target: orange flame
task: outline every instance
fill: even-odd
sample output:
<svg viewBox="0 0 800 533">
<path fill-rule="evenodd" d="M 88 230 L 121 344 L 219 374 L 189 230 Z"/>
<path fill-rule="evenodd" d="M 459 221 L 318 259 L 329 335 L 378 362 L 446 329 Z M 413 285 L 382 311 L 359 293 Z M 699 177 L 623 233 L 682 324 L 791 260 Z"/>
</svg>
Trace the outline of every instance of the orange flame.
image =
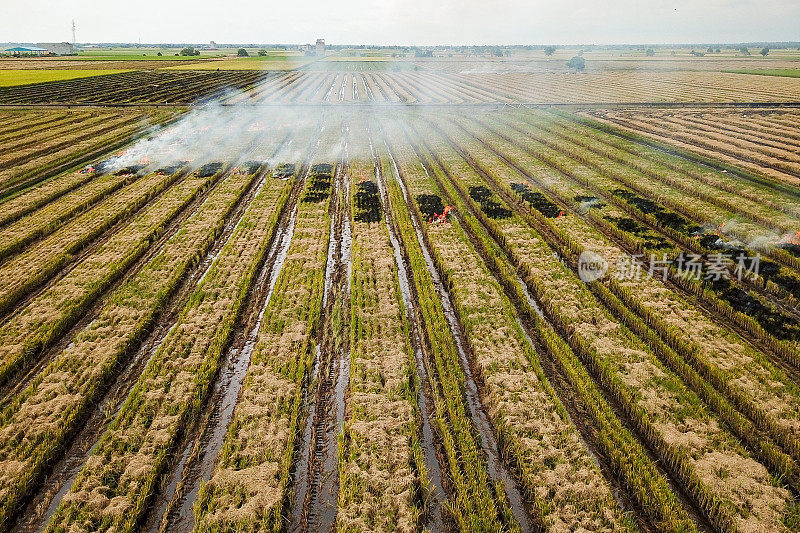
<svg viewBox="0 0 800 533">
<path fill-rule="evenodd" d="M 800 231 L 797 231 L 792 237 L 788 233 L 778 240 L 776 244 L 779 245 L 784 245 L 789 244 L 793 245 L 800 246 Z"/>
<path fill-rule="evenodd" d="M 431 222 L 432 223 L 443 223 L 447 222 L 448 215 L 452 212 L 453 208 L 449 205 L 444 208 L 442 214 L 436 215 L 435 213 Z"/>
</svg>

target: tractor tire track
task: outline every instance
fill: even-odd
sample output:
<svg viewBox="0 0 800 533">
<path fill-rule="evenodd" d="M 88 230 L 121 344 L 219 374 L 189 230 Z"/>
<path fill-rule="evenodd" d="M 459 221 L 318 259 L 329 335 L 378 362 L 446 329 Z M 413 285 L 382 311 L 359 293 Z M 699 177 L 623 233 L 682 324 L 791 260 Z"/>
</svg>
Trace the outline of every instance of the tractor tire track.
<svg viewBox="0 0 800 533">
<path fill-rule="evenodd" d="M 335 526 L 339 487 L 338 472 L 338 435 L 341 430 L 345 413 L 345 397 L 349 382 L 350 361 L 349 344 L 349 310 L 351 254 L 351 234 L 349 204 L 350 182 L 348 159 L 347 125 L 343 125 L 344 147 L 334 175 L 330 196 L 331 228 L 324 282 L 320 336 L 312 372 L 312 383 L 316 383 L 314 399 L 310 402 L 296 469 L 295 486 L 289 531 L 310 531 L 331 532 Z"/>
<path fill-rule="evenodd" d="M 300 195 L 310 170 L 310 162 L 319 145 L 320 136 L 315 136 L 311 144 L 308 157 L 299 170 L 299 177 L 293 185 L 290 195 L 279 218 L 278 226 L 263 263 L 251 288 L 247 307 L 236 327 L 232 343 L 228 348 L 203 414 L 184 440 L 164 487 L 154 503 L 150 516 L 142 530 L 151 532 L 162 531 L 191 532 L 194 526 L 193 506 L 199 494 L 201 483 L 211 478 L 219 452 L 222 448 L 257 341 L 262 321 L 293 237 Z"/>
<path fill-rule="evenodd" d="M 450 296 L 433 258 L 430 245 L 415 210 L 403 176 L 395 160 L 391 146 L 387 143 L 387 150 L 398 182 L 411 215 L 411 220 L 429 273 L 432 279 L 456 345 L 461 366 L 465 376 L 464 391 L 466 401 L 473 424 L 480 437 L 480 445 L 486 457 L 489 476 L 496 483 L 501 483 L 505 490 L 505 494 L 514 516 L 522 531 L 532 531 L 534 528 L 520 488 L 503 461 L 495 431 L 483 405 L 480 391 L 475 379 L 475 373 L 471 363 L 470 348 L 464 336 L 464 331 Z M 498 494 L 498 498 L 504 497 Z"/>
<path fill-rule="evenodd" d="M 420 419 L 420 441 L 423 457 L 423 462 L 430 484 L 422 502 L 424 526 L 432 532 L 440 532 L 445 530 L 444 517 L 442 511 L 442 505 L 449 493 L 445 491 L 444 477 L 442 473 L 444 461 L 443 454 L 431 422 L 431 417 L 436 416 L 431 397 L 430 384 L 425 363 L 426 358 L 422 332 L 423 327 L 415 303 L 417 296 L 407 254 L 402 246 L 398 229 L 391 210 L 387 186 L 382 171 L 382 166 L 374 146 L 371 130 L 368 136 L 385 222 L 394 254 L 402 300 L 409 326 L 409 333 L 419 385 L 416 395 L 417 407 Z"/>
<path fill-rule="evenodd" d="M 152 356 L 178 321 L 179 315 L 189 297 L 208 271 L 216 257 L 229 239 L 257 192 L 259 180 L 257 178 L 234 207 L 217 239 L 177 289 L 169 304 L 156 320 L 151 330 L 127 359 L 120 369 L 116 379 L 109 379 L 110 384 L 95 408 L 88 417 L 53 467 L 36 495 L 30 498 L 27 505 L 21 511 L 19 521 L 9 530 L 15 533 L 29 533 L 42 531 L 56 510 L 63 496 L 69 491 L 83 466 L 108 425 L 114 418 Z M 79 329 L 88 325 L 96 316 L 97 312 L 81 321 L 65 339 L 72 338 Z M 153 246 L 150 258 L 160 250 L 169 238 L 165 236 L 158 244 Z M 66 340 L 61 340 L 63 346 L 54 348 L 53 357 L 67 346 Z M 198 202 L 186 218 L 198 209 L 203 202 Z M 126 279 L 130 279 L 135 274 L 130 272 Z M 141 267 L 148 261 L 143 260 Z"/>
</svg>

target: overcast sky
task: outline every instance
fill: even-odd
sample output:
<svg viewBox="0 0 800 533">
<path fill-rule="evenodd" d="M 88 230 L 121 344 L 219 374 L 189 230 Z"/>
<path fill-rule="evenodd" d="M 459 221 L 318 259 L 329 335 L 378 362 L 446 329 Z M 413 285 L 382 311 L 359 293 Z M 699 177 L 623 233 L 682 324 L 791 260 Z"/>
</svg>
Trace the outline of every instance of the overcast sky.
<svg viewBox="0 0 800 533">
<path fill-rule="evenodd" d="M 306 43 L 319 37 L 336 44 L 561 44 L 684 43 L 764 41 L 800 41 L 800 0 L 608 0 L 600 3 L 583 0 L 444 0 L 434 1 L 412 0 L 284 0 L 280 1 L 256 0 L 137 0 L 122 2 L 111 0 L 36 0 L 29 2 L 0 0 L 0 42 L 71 41 L 71 19 L 77 20 L 77 42 L 172 42 L 203 43 L 213 40 L 219 43 Z"/>
</svg>

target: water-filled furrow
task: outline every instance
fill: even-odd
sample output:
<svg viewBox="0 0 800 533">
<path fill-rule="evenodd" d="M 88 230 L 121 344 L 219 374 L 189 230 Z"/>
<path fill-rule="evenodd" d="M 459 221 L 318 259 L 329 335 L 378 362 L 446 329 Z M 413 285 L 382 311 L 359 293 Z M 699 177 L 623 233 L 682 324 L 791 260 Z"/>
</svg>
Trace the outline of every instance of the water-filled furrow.
<svg viewBox="0 0 800 533">
<path fill-rule="evenodd" d="M 481 401 L 479 389 L 474 377 L 467 352 L 467 345 L 451 298 L 436 267 L 429 249 L 422 229 L 414 211 L 411 197 L 404 183 L 398 167 L 390 149 L 387 144 L 387 148 L 396 179 L 411 214 L 411 221 L 416 233 L 427 269 L 432 279 L 455 343 L 462 369 L 465 377 L 464 392 L 472 421 L 480 437 L 481 445 L 487 459 L 487 471 L 493 481 L 502 483 L 512 512 L 522 531 L 531 531 L 533 527 L 526 511 L 522 494 L 515 480 L 503 462 L 499 446 L 491 423 Z M 427 169 L 422 165 L 423 170 L 427 173 Z"/>
<path fill-rule="evenodd" d="M 198 497 L 201 484 L 211 478 L 219 452 L 223 445 L 253 353 L 257 344 L 259 332 L 278 277 L 283 266 L 294 234 L 300 195 L 310 168 L 309 163 L 319 144 L 317 138 L 301 171 L 301 178 L 294 184 L 292 194 L 283 212 L 271 244 L 250 290 L 249 304 L 236 331 L 232 342 L 226 353 L 205 412 L 198 426 L 197 433 L 185 441 L 184 448 L 152 513 L 145 529 L 149 531 L 192 531 L 194 524 L 193 506 Z M 275 178 L 265 176 L 264 180 Z"/>
<path fill-rule="evenodd" d="M 49 475 L 35 496 L 29 499 L 19 521 L 11 531 L 17 533 L 42 532 L 64 496 L 71 488 L 77 476 L 111 420 L 115 418 L 125 399 L 141 373 L 169 333 L 176 326 L 179 313 L 185 301 L 211 267 L 213 260 L 228 241 L 257 191 L 257 185 L 245 194 L 226 222 L 218 238 L 203 258 L 182 283 L 169 306 L 137 350 L 125 363 L 114 383 L 105 393 L 80 430 L 62 454 L 61 459 L 54 464 Z"/>
<path fill-rule="evenodd" d="M 295 469 L 296 474 L 290 531 L 330 531 L 335 526 L 338 497 L 338 436 L 344 420 L 346 393 L 349 381 L 349 362 L 350 356 L 346 331 L 349 326 L 349 291 L 351 248 L 351 233 L 349 209 L 350 180 L 347 163 L 348 158 L 347 127 L 343 126 L 344 145 L 342 157 L 336 169 L 331 194 L 331 221 L 329 245 L 324 279 L 322 329 L 312 372 L 312 383 L 316 382 L 315 398 L 309 404 L 308 416 L 304 430 L 299 459 Z M 341 331 L 334 331 L 334 315 L 341 317 L 337 324 Z"/>
<path fill-rule="evenodd" d="M 443 531 L 442 503 L 446 498 L 439 456 L 437 452 L 435 436 L 430 420 L 435 415 L 427 390 L 429 386 L 428 376 L 424 361 L 423 343 L 410 281 L 412 276 L 401 246 L 394 223 L 380 161 L 374 147 L 370 132 L 369 141 L 384 217 L 393 251 L 398 275 L 402 301 L 410 328 L 410 333 L 416 371 L 420 386 L 417 392 L 417 405 L 420 417 L 420 440 L 423 456 L 423 462 L 430 485 L 424 505 L 426 519 L 425 526 L 430 530 L 436 532 Z"/>
</svg>

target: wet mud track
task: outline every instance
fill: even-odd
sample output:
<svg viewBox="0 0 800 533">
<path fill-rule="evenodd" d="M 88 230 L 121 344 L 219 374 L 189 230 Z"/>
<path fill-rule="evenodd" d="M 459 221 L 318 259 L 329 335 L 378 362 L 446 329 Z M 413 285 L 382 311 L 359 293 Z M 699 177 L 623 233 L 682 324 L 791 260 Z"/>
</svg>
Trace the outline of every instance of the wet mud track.
<svg viewBox="0 0 800 533">
<path fill-rule="evenodd" d="M 342 132 L 345 140 L 342 155 L 335 171 L 330 197 L 331 228 L 324 279 L 321 324 L 310 384 L 307 393 L 308 414 L 303 431 L 295 472 L 289 531 L 332 531 L 335 526 L 339 487 L 338 470 L 338 437 L 344 421 L 346 393 L 348 388 L 350 365 L 349 338 L 351 252 L 352 236 L 351 232 L 349 202 L 351 183 L 348 162 L 347 125 Z"/>
<path fill-rule="evenodd" d="M 471 362 L 470 348 L 464 336 L 464 331 L 447 288 L 431 254 L 430 246 L 422 228 L 422 224 L 413 208 L 412 199 L 405 184 L 404 179 L 393 157 L 391 147 L 387 145 L 397 181 L 403 193 L 426 265 L 428 271 L 432 278 L 447 321 L 455 341 L 460 363 L 465 376 L 464 389 L 465 397 L 472 422 L 480 437 L 480 444 L 487 460 L 487 470 L 490 477 L 495 483 L 500 483 L 505 490 L 505 496 L 516 520 L 522 531 L 532 531 L 534 527 L 522 493 L 516 481 L 503 461 L 494 429 L 483 405 L 480 391 Z M 423 164 L 423 171 L 428 172 Z M 496 497 L 503 498 L 501 493 Z"/>
<path fill-rule="evenodd" d="M 435 414 L 429 389 L 430 385 L 425 362 L 422 327 L 416 306 L 416 293 L 408 259 L 399 237 L 399 232 L 391 211 L 389 197 L 380 159 L 373 144 L 372 134 L 370 130 L 369 141 L 384 217 L 393 251 L 401 293 L 402 301 L 410 328 L 409 332 L 419 386 L 416 395 L 418 414 L 420 418 L 420 441 L 423 457 L 423 464 L 430 482 L 422 504 L 425 527 L 434 532 L 445 531 L 445 527 L 442 506 L 447 497 L 442 472 L 443 455 L 430 419 Z"/>
<path fill-rule="evenodd" d="M 19 520 L 10 531 L 17 533 L 26 533 L 42 531 L 57 508 L 63 496 L 68 492 L 95 445 L 122 405 L 125 399 L 152 356 L 177 322 L 179 314 L 189 296 L 211 266 L 213 260 L 230 237 L 244 212 L 256 194 L 258 180 L 254 180 L 252 185 L 233 209 L 220 235 L 202 259 L 180 285 L 167 308 L 163 311 L 150 332 L 123 365 L 118 376 L 110 380 L 111 384 L 72 441 L 65 449 L 60 460 L 53 465 L 49 474 L 36 494 L 21 511 Z M 77 329 L 86 325 L 83 320 L 61 343 L 65 346 L 56 345 L 53 357 L 67 346 L 67 339 L 72 338 Z M 161 246 L 154 246 L 153 254 L 160 250 Z"/>
<path fill-rule="evenodd" d="M 198 497 L 201 484 L 211 478 L 219 452 L 223 445 L 258 338 L 262 322 L 293 237 L 300 195 L 310 168 L 309 163 L 319 144 L 319 136 L 313 142 L 308 158 L 299 171 L 299 176 L 280 215 L 277 227 L 264 260 L 249 290 L 247 307 L 237 324 L 231 344 L 226 351 L 211 393 L 201 416 L 183 440 L 166 479 L 166 483 L 157 496 L 142 531 L 161 531 L 190 532 L 194 526 L 193 506 Z M 264 179 L 276 179 L 265 175 Z"/>
<path fill-rule="evenodd" d="M 94 408 L 80 425 L 55 462 L 49 468 L 48 474 L 18 514 L 17 521 L 9 531 L 24 533 L 43 530 L 64 495 L 68 492 L 95 445 L 117 413 L 152 356 L 177 322 L 180 312 L 191 294 L 209 270 L 214 260 L 231 236 L 245 212 L 263 184 L 267 170 L 262 169 L 231 209 L 219 234 L 211 245 L 178 285 L 167 306 L 155 317 L 153 325 L 119 366 L 118 374 L 109 378 L 107 387 Z M 224 182 L 227 176 L 227 171 L 182 211 L 141 259 L 116 283 L 103 294 L 108 294 L 131 278 L 153 257 L 161 251 L 166 243 L 203 204 L 215 187 Z M 70 330 L 47 352 L 47 356 L 17 387 L 27 384 L 53 358 L 68 347 L 75 334 L 95 319 L 100 310 L 98 303 L 79 323 Z M 280 143 L 278 151 L 288 143 L 288 134 Z"/>
</svg>

